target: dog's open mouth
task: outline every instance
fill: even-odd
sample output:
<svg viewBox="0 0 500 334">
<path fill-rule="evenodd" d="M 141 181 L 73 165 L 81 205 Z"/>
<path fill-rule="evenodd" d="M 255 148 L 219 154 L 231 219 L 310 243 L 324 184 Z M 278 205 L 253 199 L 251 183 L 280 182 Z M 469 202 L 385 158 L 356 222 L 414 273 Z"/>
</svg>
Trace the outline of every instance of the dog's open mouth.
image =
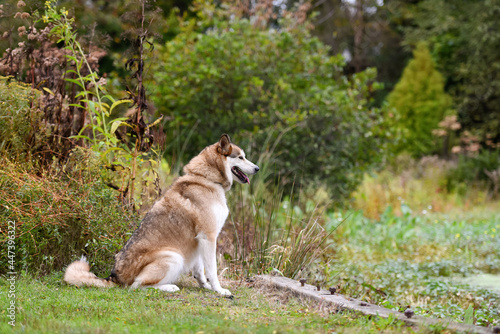
<svg viewBox="0 0 500 334">
<path fill-rule="evenodd" d="M 238 177 L 238 178 L 243 184 L 246 183 L 250 184 L 249 178 L 248 178 L 246 174 L 241 171 L 241 169 L 235 166 L 231 168 L 232 173 Z"/>
</svg>

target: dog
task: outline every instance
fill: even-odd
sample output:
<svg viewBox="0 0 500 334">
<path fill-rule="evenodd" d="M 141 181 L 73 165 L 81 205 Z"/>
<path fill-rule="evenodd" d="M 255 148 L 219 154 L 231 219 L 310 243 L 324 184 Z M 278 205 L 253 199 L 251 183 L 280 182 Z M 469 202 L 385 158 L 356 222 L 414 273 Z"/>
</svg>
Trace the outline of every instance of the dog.
<svg viewBox="0 0 500 334">
<path fill-rule="evenodd" d="M 223 134 L 217 143 L 206 147 L 183 168 L 184 175 L 176 179 L 168 189 L 163 197 L 155 203 L 120 252 L 116 254 L 114 266 L 108 278 L 99 278 L 91 272 L 88 262 L 84 257 L 70 264 L 65 272 L 64 281 L 71 285 L 105 287 L 118 286 L 128 286 L 134 289 L 143 287 L 172 292 L 180 290 L 174 283 L 182 273 L 191 271 L 201 288 L 207 288 L 225 296 L 230 296 L 232 292 L 221 287 L 217 274 L 216 251 L 216 241 L 229 213 L 225 193 L 230 190 L 234 181 L 243 184 L 250 183 L 248 176 L 259 172 L 258 166 L 246 159 L 244 150 L 232 143 L 228 134 Z"/>
</svg>

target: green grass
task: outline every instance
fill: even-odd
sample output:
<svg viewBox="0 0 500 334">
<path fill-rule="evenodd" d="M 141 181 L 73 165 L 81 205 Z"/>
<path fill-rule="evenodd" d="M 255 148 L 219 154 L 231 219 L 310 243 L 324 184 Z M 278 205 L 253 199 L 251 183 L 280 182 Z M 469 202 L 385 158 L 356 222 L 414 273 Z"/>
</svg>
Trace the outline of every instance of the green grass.
<svg viewBox="0 0 500 334">
<path fill-rule="evenodd" d="M 17 312 L 16 325 L 13 329 L 5 320 L 0 323 L 0 332 L 55 333 L 154 333 L 162 332 L 175 333 L 357 333 L 377 333 L 382 330 L 388 333 L 403 333 L 428 332 L 429 329 L 417 330 L 393 319 L 374 318 L 350 312 L 340 313 L 333 313 L 327 310 L 319 310 L 315 305 L 292 298 L 277 292 L 250 287 L 246 284 L 231 283 L 234 299 L 223 298 L 212 292 L 196 288 L 190 279 L 184 279 L 180 285 L 181 291 L 177 293 L 169 293 L 153 290 L 132 290 L 121 288 L 104 289 L 71 287 L 62 283 L 62 273 L 58 273 L 38 279 L 23 275 L 17 279 Z M 1 305 L 8 305 L 9 300 L 6 293 L 6 280 L 2 278 L 0 299 Z M 1 310 L 2 318 L 6 319 L 6 310 Z"/>
<path fill-rule="evenodd" d="M 460 278 L 478 275 L 483 273 L 500 274 L 500 214 L 493 212 L 470 212 L 466 214 L 433 214 L 413 213 L 404 203 L 401 208 L 403 215 L 399 217 L 393 214 L 391 209 L 387 209 L 377 221 L 365 218 L 358 212 L 351 212 L 345 223 L 339 228 L 335 235 L 336 245 L 335 261 L 331 261 L 324 274 L 329 284 L 340 284 L 340 292 L 394 309 L 402 310 L 409 306 L 416 310 L 417 314 L 441 318 L 448 317 L 460 322 L 467 322 L 483 326 L 494 326 L 500 324 L 500 295 L 495 291 L 464 284 Z M 330 225 L 346 217 L 346 213 L 330 214 Z M 466 314 L 469 307 L 475 310 L 473 319 Z"/>
</svg>

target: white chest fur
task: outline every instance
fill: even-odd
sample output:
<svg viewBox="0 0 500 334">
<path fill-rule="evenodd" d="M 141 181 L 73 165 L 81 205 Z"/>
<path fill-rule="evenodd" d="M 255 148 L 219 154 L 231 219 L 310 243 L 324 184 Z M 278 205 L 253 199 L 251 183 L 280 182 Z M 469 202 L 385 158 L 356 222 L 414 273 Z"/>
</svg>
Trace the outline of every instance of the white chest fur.
<svg viewBox="0 0 500 334">
<path fill-rule="evenodd" d="M 212 206 L 212 211 L 215 217 L 216 224 L 217 228 L 217 235 L 219 234 L 228 216 L 229 210 L 226 204 L 227 203 L 217 203 Z"/>
</svg>

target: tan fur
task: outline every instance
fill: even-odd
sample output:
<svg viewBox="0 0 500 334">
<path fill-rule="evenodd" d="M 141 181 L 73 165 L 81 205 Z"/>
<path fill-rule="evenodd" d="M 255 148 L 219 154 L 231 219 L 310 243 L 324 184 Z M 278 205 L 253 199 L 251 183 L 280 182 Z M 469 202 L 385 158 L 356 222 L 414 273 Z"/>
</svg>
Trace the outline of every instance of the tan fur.
<svg viewBox="0 0 500 334">
<path fill-rule="evenodd" d="M 150 286 L 167 291 L 174 291 L 179 288 L 172 284 L 182 272 L 191 270 L 201 287 L 210 288 L 222 294 L 231 294 L 228 290 L 222 288 L 219 284 L 216 271 L 215 252 L 217 238 L 227 217 L 228 211 L 225 194 L 232 187 L 233 179 L 245 184 L 249 179 L 243 180 L 230 170 L 235 166 L 246 174 L 255 174 L 259 168 L 245 158 L 243 150 L 231 143 L 229 136 L 223 135 L 218 142 L 205 148 L 200 154 L 192 159 L 183 169 L 185 175 L 176 179 L 166 192 L 163 198 L 156 202 L 123 248 L 115 257 L 115 265 L 108 280 L 126 286 L 139 287 Z M 74 285 L 108 286 L 108 281 L 99 279 L 89 272 L 87 262 L 78 261 L 71 264 L 66 271 L 65 281 Z"/>
</svg>

